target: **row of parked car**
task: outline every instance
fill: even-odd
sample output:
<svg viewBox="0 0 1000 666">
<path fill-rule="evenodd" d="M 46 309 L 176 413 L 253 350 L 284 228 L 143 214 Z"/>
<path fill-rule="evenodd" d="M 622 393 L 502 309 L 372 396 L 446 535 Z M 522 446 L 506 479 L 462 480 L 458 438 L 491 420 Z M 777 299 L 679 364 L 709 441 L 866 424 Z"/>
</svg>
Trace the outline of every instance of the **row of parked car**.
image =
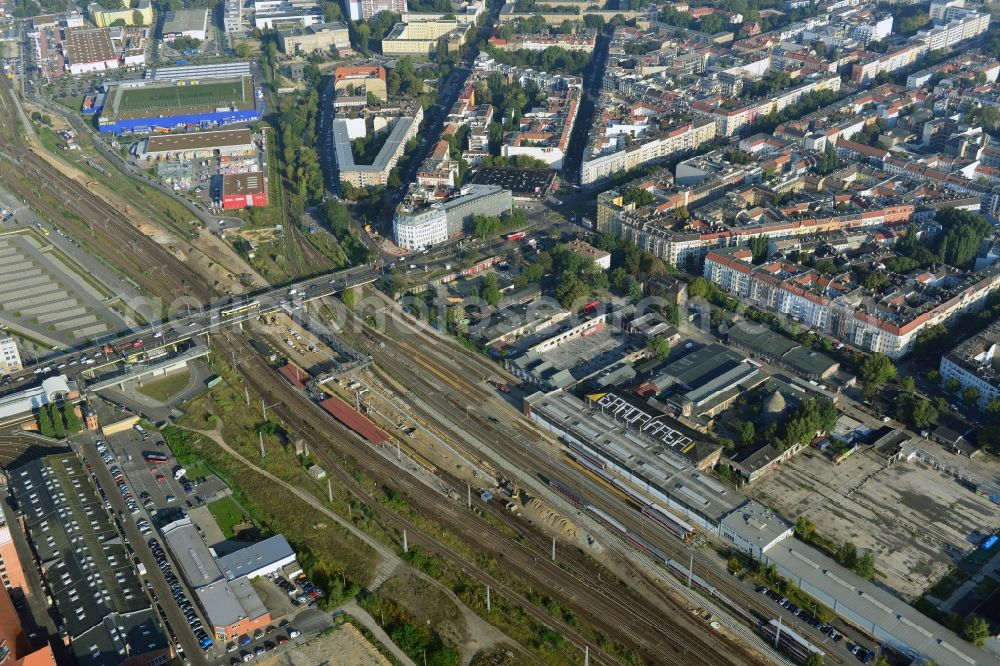
<svg viewBox="0 0 1000 666">
<path fill-rule="evenodd" d="M 849 651 L 861 662 L 866 664 L 872 662 L 877 656 L 875 652 L 857 644 L 848 644 Z"/>
<path fill-rule="evenodd" d="M 108 467 L 113 478 L 130 513 L 134 515 L 139 514 L 139 506 L 137 501 L 128 485 L 121 469 L 115 462 L 104 440 L 98 440 L 96 444 L 97 450 Z M 110 502 L 105 504 L 109 506 Z"/>
<path fill-rule="evenodd" d="M 297 606 L 303 604 L 307 604 L 311 607 L 316 607 L 318 599 L 325 596 L 325 591 L 313 584 L 307 578 L 303 572 L 294 577 L 294 583 L 279 575 L 275 575 L 274 580 L 275 584 L 281 589 L 287 593 L 293 605 Z"/>
<path fill-rule="evenodd" d="M 275 625 L 270 625 L 265 629 L 257 629 L 252 636 L 246 634 L 241 635 L 234 641 L 227 644 L 226 649 L 229 653 L 240 651 L 238 657 L 233 657 L 230 663 L 234 665 L 243 662 L 249 662 L 275 649 L 279 646 L 287 644 L 290 640 L 299 636 L 300 632 L 290 625 L 287 619 L 281 621 L 280 625 L 288 634 L 279 634 L 270 639 L 264 641 L 252 649 L 249 647 L 255 640 L 259 640 L 274 633 L 276 629 Z"/>
<path fill-rule="evenodd" d="M 164 576 L 176 603 L 188 621 L 190 626 L 199 642 L 200 647 L 207 652 L 214 643 L 212 639 L 205 630 L 192 604 L 185 594 L 179 581 L 173 572 L 172 567 L 163 549 L 156 538 L 151 538 L 148 544 Z"/>
<path fill-rule="evenodd" d="M 764 586 L 757 587 L 757 592 L 763 594 L 776 602 L 781 606 L 789 611 L 806 624 L 818 629 L 822 633 L 828 636 L 837 643 L 843 639 L 843 634 L 836 631 L 830 623 L 825 623 L 817 618 L 809 609 L 799 608 L 789 600 L 778 593 Z"/>
</svg>

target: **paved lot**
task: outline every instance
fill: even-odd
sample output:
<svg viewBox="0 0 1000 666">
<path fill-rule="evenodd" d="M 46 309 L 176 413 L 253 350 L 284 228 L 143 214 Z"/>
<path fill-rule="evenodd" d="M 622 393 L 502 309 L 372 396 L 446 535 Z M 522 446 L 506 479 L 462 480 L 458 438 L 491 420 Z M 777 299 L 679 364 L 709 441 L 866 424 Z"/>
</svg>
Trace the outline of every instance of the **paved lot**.
<svg viewBox="0 0 1000 666">
<path fill-rule="evenodd" d="M 116 459 L 132 485 L 134 494 L 137 498 L 144 491 L 148 491 L 154 503 L 154 510 L 184 507 L 189 500 L 194 504 L 193 496 L 186 495 L 179 482 L 173 478 L 173 473 L 178 464 L 172 457 L 161 436 L 155 433 L 150 433 L 149 439 L 144 442 L 137 431 L 131 429 L 127 431 L 109 436 L 107 441 Z M 171 457 L 167 463 L 156 465 L 148 465 L 143 458 L 143 452 L 163 453 Z M 163 476 L 162 480 L 156 480 L 158 475 Z M 175 499 L 168 500 L 169 495 Z"/>
<path fill-rule="evenodd" d="M 809 450 L 745 489 L 748 493 L 793 519 L 804 514 L 816 523 L 818 532 L 839 542 L 850 540 L 859 548 L 875 550 L 880 581 L 907 599 L 915 599 L 934 581 L 945 574 L 959 556 L 977 546 L 982 535 L 1000 523 L 1000 507 L 977 495 L 946 474 L 919 463 L 902 462 L 887 469 L 868 447 L 838 465 L 834 465 Z M 997 478 L 1000 465 L 987 458 L 971 460 L 946 453 L 940 447 L 927 443 L 928 450 L 985 478 Z"/>
<path fill-rule="evenodd" d="M 68 346 L 74 346 L 93 339 L 102 337 L 124 326 L 124 321 L 104 303 L 110 295 L 84 279 L 70 261 L 50 244 L 32 234 L 14 233 L 0 237 L 0 304 L 3 308 L 3 318 L 12 324 Z"/>
</svg>

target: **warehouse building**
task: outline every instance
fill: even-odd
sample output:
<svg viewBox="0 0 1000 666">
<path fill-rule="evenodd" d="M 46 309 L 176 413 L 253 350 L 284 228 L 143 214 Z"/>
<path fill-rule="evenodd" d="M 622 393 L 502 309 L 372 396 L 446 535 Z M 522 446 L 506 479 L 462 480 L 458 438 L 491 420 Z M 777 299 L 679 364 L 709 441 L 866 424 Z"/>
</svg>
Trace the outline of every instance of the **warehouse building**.
<svg viewBox="0 0 1000 666">
<path fill-rule="evenodd" d="M 938 664 L 997 664 L 997 657 L 973 645 L 915 609 L 905 601 L 891 594 L 878 585 L 841 566 L 817 549 L 789 536 L 779 540 L 764 552 L 762 562 L 774 565 L 779 574 L 859 628 L 919 663 L 932 661 Z M 753 539 L 759 530 L 751 521 L 742 526 L 736 521 L 730 523 L 734 533 L 741 533 L 745 539 Z"/>
<path fill-rule="evenodd" d="M 599 406 L 591 406 L 569 393 L 559 390 L 548 393 L 539 392 L 524 398 L 524 413 L 544 428 L 556 434 L 578 455 L 590 459 L 618 477 L 649 499 L 665 505 L 678 514 L 715 533 L 721 520 L 744 503 L 746 498 L 738 492 L 715 481 L 704 472 L 696 468 L 684 451 L 695 443 L 691 436 L 664 423 L 654 438 L 649 432 L 636 432 L 603 412 Z"/>
<path fill-rule="evenodd" d="M 710 418 L 726 409 L 741 395 L 765 381 L 769 375 L 742 355 L 719 344 L 711 344 L 688 354 L 662 368 L 657 375 L 650 380 L 659 392 L 662 399 L 680 414 L 691 417 Z"/>
<path fill-rule="evenodd" d="M 212 632 L 218 640 L 224 641 L 265 626 L 270 622 L 270 614 L 245 575 L 229 580 L 224 574 L 213 552 L 206 544 L 190 519 L 182 518 L 164 526 L 161 531 L 165 542 L 179 571 L 193 591 L 199 605 L 212 627 Z"/>
<path fill-rule="evenodd" d="M 170 11 L 165 14 L 162 30 L 162 38 L 168 42 L 181 37 L 186 37 L 202 41 L 206 40 L 209 17 L 209 9 L 180 9 L 174 11 Z"/>
<path fill-rule="evenodd" d="M 75 454 L 67 453 L 37 459 L 9 472 L 10 488 L 17 501 L 25 529 L 42 569 L 64 639 L 81 666 L 135 666 L 167 662 L 171 656 L 171 648 L 127 551 L 89 475 Z"/>
<path fill-rule="evenodd" d="M 221 176 L 221 193 L 220 200 L 224 210 L 233 210 L 252 207 L 268 206 L 268 185 L 266 176 L 260 172 L 252 173 L 226 174 Z"/>
<path fill-rule="evenodd" d="M 747 351 L 757 358 L 782 366 L 809 380 L 821 381 L 836 373 L 840 366 L 838 361 L 827 355 L 807 349 L 790 339 L 773 331 L 766 326 L 745 322 L 738 322 L 729 328 L 728 339 L 730 345 Z"/>
<path fill-rule="evenodd" d="M 253 155 L 256 149 L 253 139 L 253 134 L 249 128 L 239 128 L 213 131 L 151 136 L 139 142 L 136 153 L 139 158 L 146 161 L 180 160 L 199 160 L 216 157 L 235 157 Z"/>
<path fill-rule="evenodd" d="M 218 558 L 217 562 L 223 574 L 229 581 L 242 577 L 250 579 L 269 575 L 296 561 L 296 555 L 283 535 L 279 534 Z"/>
<path fill-rule="evenodd" d="M 63 48 L 67 70 L 74 76 L 90 72 L 112 70 L 120 68 L 119 55 L 112 41 L 109 29 L 99 28 L 67 28 L 64 33 Z"/>
<path fill-rule="evenodd" d="M 297 28 L 283 30 L 278 33 L 279 45 L 282 52 L 288 55 L 307 54 L 316 51 L 329 51 L 333 49 L 339 52 L 350 49 L 349 30 L 344 22 L 328 22 Z"/>
<path fill-rule="evenodd" d="M 758 560 L 770 549 L 779 542 L 791 536 L 793 532 L 792 525 L 779 514 L 754 500 L 750 500 L 735 511 L 724 517 L 719 526 L 719 534 L 721 538 L 728 541 L 737 549 Z"/>
</svg>

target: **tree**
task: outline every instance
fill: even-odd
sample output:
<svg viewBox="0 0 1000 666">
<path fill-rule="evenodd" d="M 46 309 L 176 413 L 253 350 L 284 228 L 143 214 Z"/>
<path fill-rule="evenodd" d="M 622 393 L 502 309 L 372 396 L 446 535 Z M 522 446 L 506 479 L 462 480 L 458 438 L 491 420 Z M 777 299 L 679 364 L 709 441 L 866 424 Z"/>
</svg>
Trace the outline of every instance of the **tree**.
<svg viewBox="0 0 1000 666">
<path fill-rule="evenodd" d="M 448 307 L 446 311 L 447 322 L 450 324 L 455 325 L 465 320 L 466 318 L 466 312 L 464 306 L 457 304 Z"/>
<path fill-rule="evenodd" d="M 700 31 L 709 34 L 715 34 L 723 31 L 726 26 L 726 21 L 721 14 L 713 13 L 703 18 L 700 23 L 699 26 Z"/>
<path fill-rule="evenodd" d="M 836 561 L 843 566 L 853 570 L 858 560 L 857 546 L 850 542 L 844 542 L 838 549 L 835 555 Z"/>
<path fill-rule="evenodd" d="M 824 151 L 823 157 L 816 168 L 816 172 L 821 175 L 826 175 L 832 173 L 838 166 L 838 159 L 835 147 L 831 142 L 827 142 Z"/>
<path fill-rule="evenodd" d="M 915 402 L 912 410 L 910 422 L 914 428 L 921 430 L 926 429 L 937 423 L 939 417 L 939 413 L 932 403 L 924 399 L 920 399 Z"/>
<path fill-rule="evenodd" d="M 1000 417 L 1000 399 L 991 399 L 986 405 L 985 410 L 987 414 L 995 418 Z"/>
<path fill-rule="evenodd" d="M 237 57 L 242 59 L 246 59 L 250 58 L 252 50 L 249 44 L 245 41 L 241 41 L 235 45 L 234 49 Z"/>
<path fill-rule="evenodd" d="M 801 539 L 808 542 L 812 539 L 815 533 L 816 526 L 811 519 L 804 515 L 803 515 L 796 518 L 795 529 L 795 534 Z"/>
<path fill-rule="evenodd" d="M 659 360 L 665 360 L 669 357 L 671 350 L 669 343 L 664 337 L 654 337 L 649 342 L 649 347 L 655 357 Z"/>
<path fill-rule="evenodd" d="M 769 244 L 768 237 L 762 236 L 756 236 L 750 239 L 749 246 L 752 252 L 752 262 L 755 264 L 759 264 L 763 262 L 767 255 Z"/>
<path fill-rule="evenodd" d="M 756 438 L 756 431 L 753 421 L 747 420 L 741 423 L 739 430 L 741 443 L 745 446 L 752 444 Z"/>
<path fill-rule="evenodd" d="M 67 402 L 64 406 L 63 413 L 65 424 L 65 428 L 68 433 L 73 434 L 80 432 L 82 429 L 82 424 L 80 419 L 77 415 L 73 404 Z"/>
<path fill-rule="evenodd" d="M 982 648 L 990 634 L 990 629 L 989 624 L 983 617 L 976 615 L 971 615 L 965 621 L 963 625 L 963 632 L 966 638 L 975 645 Z"/>
<path fill-rule="evenodd" d="M 864 578 L 870 580 L 874 577 L 876 569 L 875 564 L 875 556 L 870 550 L 866 550 L 858 557 L 854 567 L 855 573 Z"/>
<path fill-rule="evenodd" d="M 957 378 L 951 377 L 946 380 L 944 384 L 945 389 L 950 393 L 954 393 L 958 391 L 961 387 L 961 383 Z"/>
<path fill-rule="evenodd" d="M 975 387 L 971 387 L 964 388 L 963 395 L 963 399 L 970 405 L 978 403 L 980 396 L 980 391 Z"/>
<path fill-rule="evenodd" d="M 495 273 L 490 272 L 485 276 L 481 290 L 481 297 L 489 306 L 496 306 L 502 296 L 498 284 L 498 280 Z"/>
<path fill-rule="evenodd" d="M 905 392 L 912 394 L 915 389 L 915 382 L 912 376 L 904 376 L 899 382 L 900 389 Z"/>
<path fill-rule="evenodd" d="M 44 405 L 39 408 L 38 413 L 39 431 L 43 436 L 50 437 L 54 437 L 54 432 L 51 415 L 46 405 Z"/>
<path fill-rule="evenodd" d="M 48 407 L 52 424 L 53 434 L 56 438 L 61 438 L 65 437 L 66 433 L 65 425 L 63 420 L 62 415 L 54 404 L 50 404 Z"/>
<path fill-rule="evenodd" d="M 354 28 L 355 46 L 367 58 L 370 54 L 369 41 L 371 38 L 372 28 L 365 22 L 359 21 L 353 24 Z"/>
<path fill-rule="evenodd" d="M 896 377 L 896 367 L 890 358 L 882 353 L 875 353 L 865 359 L 861 364 L 860 373 L 862 380 L 866 384 L 877 388 Z"/>
<path fill-rule="evenodd" d="M 348 288 L 341 293 L 340 297 L 345 306 L 348 310 L 352 310 L 356 307 L 357 301 L 357 291 L 353 288 Z"/>
<path fill-rule="evenodd" d="M 141 12 L 137 9 L 132 12 L 132 24 L 138 27 L 142 27 L 144 24 L 144 18 Z"/>
<path fill-rule="evenodd" d="M 574 271 L 565 271 L 561 275 L 557 286 L 554 293 L 555 297 L 565 309 L 571 307 L 574 302 L 586 297 L 589 293 L 589 289 L 586 284 L 582 282 Z"/>
<path fill-rule="evenodd" d="M 707 298 L 710 293 L 711 293 L 713 285 L 705 277 L 696 277 L 688 284 L 688 294 L 689 298 Z"/>
</svg>

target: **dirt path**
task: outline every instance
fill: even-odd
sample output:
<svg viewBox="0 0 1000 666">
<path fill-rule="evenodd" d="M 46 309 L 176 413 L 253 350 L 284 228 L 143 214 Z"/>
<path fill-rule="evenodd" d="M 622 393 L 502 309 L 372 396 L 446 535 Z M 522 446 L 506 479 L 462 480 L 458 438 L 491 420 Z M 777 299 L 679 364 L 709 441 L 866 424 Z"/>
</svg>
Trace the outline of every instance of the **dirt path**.
<svg viewBox="0 0 1000 666">
<path fill-rule="evenodd" d="M 412 660 L 400 649 L 394 643 L 391 639 L 372 617 L 353 600 L 352 600 L 340 606 L 340 609 L 354 617 L 357 621 L 365 626 L 393 655 L 397 659 L 405 666 L 416 666 Z"/>
<path fill-rule="evenodd" d="M 344 527 L 379 553 L 383 559 L 376 575 L 377 582 L 369 585 L 375 587 L 396 572 L 405 572 L 429 582 L 446 594 L 461 612 L 466 624 L 466 634 L 464 643 L 461 647 L 463 652 L 463 664 L 468 664 L 479 650 L 500 644 L 519 645 L 514 640 L 479 616 L 460 600 L 454 592 L 436 580 L 403 562 L 392 550 L 331 510 L 312 494 L 290 484 L 259 467 L 238 453 L 225 442 L 221 433 L 223 425 L 221 419 L 217 418 L 215 429 L 207 430 L 179 427 L 210 438 L 247 468 L 254 470 L 275 483 L 282 486 L 325 515 Z M 393 644 L 387 639 L 387 646 Z"/>
</svg>

